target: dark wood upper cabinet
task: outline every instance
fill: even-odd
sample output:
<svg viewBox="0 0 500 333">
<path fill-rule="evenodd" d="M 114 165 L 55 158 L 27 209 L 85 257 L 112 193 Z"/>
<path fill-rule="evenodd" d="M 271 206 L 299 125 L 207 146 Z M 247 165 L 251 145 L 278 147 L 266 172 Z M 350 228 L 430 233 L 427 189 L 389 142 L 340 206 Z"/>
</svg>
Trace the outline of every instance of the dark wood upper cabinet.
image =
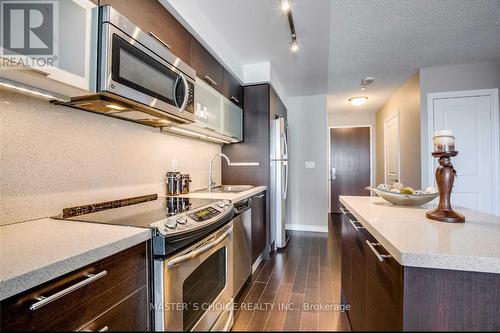
<svg viewBox="0 0 500 333">
<path fill-rule="evenodd" d="M 242 107 L 242 99 L 243 91 L 241 86 L 237 79 L 232 76 L 224 67 L 223 72 L 223 95 L 237 105 Z"/>
<path fill-rule="evenodd" d="M 191 40 L 191 61 L 190 65 L 195 69 L 197 76 L 214 87 L 218 91 L 222 94 L 223 80 L 223 68 L 220 64 L 206 49 L 202 44 L 193 37 Z"/>
<path fill-rule="evenodd" d="M 121 14 L 125 16 L 141 29 L 147 33 L 152 33 L 159 41 L 167 46 L 170 50 L 173 53 L 186 63 L 190 65 L 190 51 L 191 35 L 159 1 L 155 0 L 99 0 L 99 5 L 110 5 Z"/>
</svg>

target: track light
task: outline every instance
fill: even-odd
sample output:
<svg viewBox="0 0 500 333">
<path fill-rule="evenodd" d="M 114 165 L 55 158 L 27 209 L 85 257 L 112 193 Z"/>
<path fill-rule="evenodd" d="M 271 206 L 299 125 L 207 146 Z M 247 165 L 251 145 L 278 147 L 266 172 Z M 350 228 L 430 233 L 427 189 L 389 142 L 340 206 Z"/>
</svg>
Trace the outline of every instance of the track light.
<svg viewBox="0 0 500 333">
<path fill-rule="evenodd" d="M 286 13 L 287 12 L 290 10 L 290 4 L 288 0 L 281 0 L 281 7 L 282 11 Z"/>
<path fill-rule="evenodd" d="M 293 40 L 290 45 L 290 50 L 293 52 L 297 52 L 299 50 L 299 46 L 296 40 Z"/>
</svg>

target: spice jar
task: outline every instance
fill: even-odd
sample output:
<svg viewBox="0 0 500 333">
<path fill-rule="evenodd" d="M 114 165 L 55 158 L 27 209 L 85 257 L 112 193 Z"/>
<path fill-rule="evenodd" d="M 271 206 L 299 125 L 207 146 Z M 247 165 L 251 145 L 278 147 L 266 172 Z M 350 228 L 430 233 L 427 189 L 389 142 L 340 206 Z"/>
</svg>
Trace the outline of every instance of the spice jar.
<svg viewBox="0 0 500 333">
<path fill-rule="evenodd" d="M 443 131 L 438 131 L 434 132 L 433 139 L 433 144 L 434 152 L 446 152 L 455 151 L 455 137 L 453 136 L 453 132 L 450 130 L 441 130 Z"/>
</svg>

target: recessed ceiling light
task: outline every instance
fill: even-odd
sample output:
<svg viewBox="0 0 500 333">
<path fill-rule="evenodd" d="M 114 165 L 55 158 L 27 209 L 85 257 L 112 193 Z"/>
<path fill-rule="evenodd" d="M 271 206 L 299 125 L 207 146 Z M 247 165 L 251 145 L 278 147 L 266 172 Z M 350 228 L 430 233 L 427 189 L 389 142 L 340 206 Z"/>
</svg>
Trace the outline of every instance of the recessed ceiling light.
<svg viewBox="0 0 500 333">
<path fill-rule="evenodd" d="M 360 106 L 366 103 L 368 99 L 368 97 L 366 96 L 356 96 L 348 99 L 348 100 L 352 105 L 356 106 Z"/>
<path fill-rule="evenodd" d="M 297 52 L 299 50 L 299 46 L 296 40 L 295 40 L 291 42 L 290 47 L 290 48 L 292 52 Z"/>
<path fill-rule="evenodd" d="M 281 8 L 283 12 L 288 12 L 290 9 L 290 4 L 288 0 L 281 0 Z"/>
</svg>

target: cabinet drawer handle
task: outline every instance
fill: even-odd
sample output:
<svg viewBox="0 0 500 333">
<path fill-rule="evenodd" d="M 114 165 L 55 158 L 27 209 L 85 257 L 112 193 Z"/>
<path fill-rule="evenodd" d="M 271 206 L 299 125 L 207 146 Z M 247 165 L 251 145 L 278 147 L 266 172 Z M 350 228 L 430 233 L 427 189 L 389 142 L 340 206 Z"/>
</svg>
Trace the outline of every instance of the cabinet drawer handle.
<svg viewBox="0 0 500 333">
<path fill-rule="evenodd" d="M 356 222 L 351 219 L 349 219 L 349 221 L 351 224 L 356 230 L 365 229 L 365 227 L 356 225 Z"/>
<path fill-rule="evenodd" d="M 260 198 L 258 199 L 263 198 L 265 197 L 265 192 L 264 194 L 258 195 L 256 195 L 256 198 Z"/>
<path fill-rule="evenodd" d="M 152 37 L 164 46 L 168 48 L 169 49 L 171 49 L 171 46 L 165 42 L 155 34 L 153 32 L 149 32 L 149 35 Z"/>
<path fill-rule="evenodd" d="M 207 81 L 212 85 L 215 86 L 217 85 L 217 82 L 213 80 L 210 76 L 206 75 L 205 74 L 204 79 Z"/>
<path fill-rule="evenodd" d="M 385 258 L 390 258 L 393 256 L 389 255 L 383 255 L 378 252 L 375 248 L 375 246 L 380 246 L 380 243 L 373 243 L 367 240 L 366 241 L 367 244 L 371 250 L 376 256 L 380 262 L 383 262 Z"/>
<path fill-rule="evenodd" d="M 342 213 L 342 214 L 346 215 L 347 213 L 347 211 L 342 207 L 340 207 L 340 209 Z"/>
<path fill-rule="evenodd" d="M 232 96 L 231 95 L 229 99 L 236 103 L 236 104 L 240 104 L 240 102 L 236 97 Z"/>
<path fill-rule="evenodd" d="M 107 271 L 105 270 L 97 274 L 86 274 L 86 279 L 80 282 L 58 292 L 53 295 L 47 297 L 41 296 L 34 298 L 38 301 L 30 306 L 30 310 L 34 311 L 56 300 L 77 290 L 103 277 L 107 275 Z"/>
</svg>

